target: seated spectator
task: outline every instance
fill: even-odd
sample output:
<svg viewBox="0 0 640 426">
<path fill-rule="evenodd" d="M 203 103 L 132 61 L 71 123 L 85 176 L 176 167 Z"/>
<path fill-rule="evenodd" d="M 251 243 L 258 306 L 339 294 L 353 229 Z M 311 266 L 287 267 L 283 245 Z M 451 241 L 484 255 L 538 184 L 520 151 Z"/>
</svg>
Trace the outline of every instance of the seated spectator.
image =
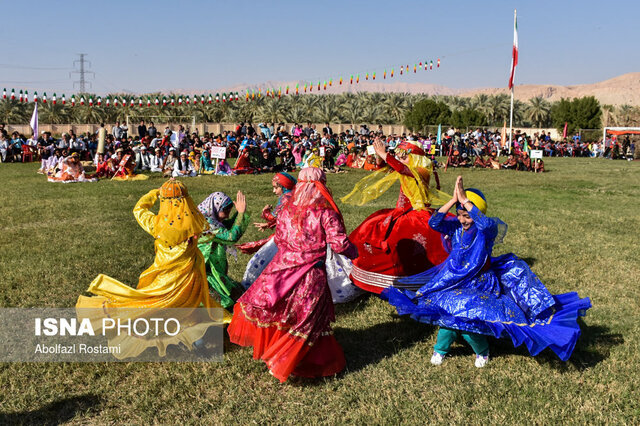
<svg viewBox="0 0 640 426">
<path fill-rule="evenodd" d="M 60 170 L 55 175 L 48 178 L 49 182 L 62 182 L 66 183 L 75 182 L 95 182 L 97 179 L 86 176 L 84 169 L 80 161 L 79 155 L 76 151 L 69 156 L 63 160 L 62 159 Z"/>
<path fill-rule="evenodd" d="M 518 163 L 516 159 L 513 154 L 509 154 L 507 159 L 502 165 L 502 169 L 516 169 Z"/>
<path fill-rule="evenodd" d="M 173 171 L 172 176 L 175 177 L 193 177 L 197 176 L 197 172 L 193 163 L 189 158 L 189 153 L 185 150 L 181 152 L 180 157 L 176 160 Z"/>
<path fill-rule="evenodd" d="M 151 157 L 150 162 L 150 169 L 148 169 L 152 172 L 163 172 L 163 169 L 164 159 L 162 155 L 162 151 L 161 148 L 157 147 L 154 151 L 155 151 L 154 155 Z"/>
<path fill-rule="evenodd" d="M 163 167 L 163 176 L 166 177 L 171 177 L 172 174 L 177 160 L 175 148 L 170 148 L 167 156 L 164 160 Z"/>
<path fill-rule="evenodd" d="M 136 156 L 136 161 L 135 159 L 136 165 L 135 170 L 140 171 L 150 171 L 151 167 L 152 155 L 148 152 L 147 147 L 143 145 L 140 149 Z"/>
<path fill-rule="evenodd" d="M 98 153 L 96 156 L 96 171 L 95 176 L 99 178 L 108 178 L 112 177 L 115 171 L 113 163 L 110 158 L 105 158 L 105 155 L 102 153 Z"/>
</svg>

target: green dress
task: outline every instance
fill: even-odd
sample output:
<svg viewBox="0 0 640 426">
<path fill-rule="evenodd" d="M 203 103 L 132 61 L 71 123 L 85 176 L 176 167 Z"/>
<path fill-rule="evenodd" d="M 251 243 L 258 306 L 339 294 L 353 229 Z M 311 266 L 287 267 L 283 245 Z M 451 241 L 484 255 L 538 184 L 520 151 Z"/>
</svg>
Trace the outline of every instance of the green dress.
<svg viewBox="0 0 640 426">
<path fill-rule="evenodd" d="M 247 228 L 250 222 L 250 217 L 247 213 L 243 214 L 237 213 L 230 218 L 222 222 L 223 226 L 216 229 L 211 233 L 204 235 L 199 239 L 198 246 L 204 257 L 207 271 L 207 280 L 210 288 L 220 296 L 220 303 L 226 309 L 233 306 L 244 290 L 240 284 L 232 279 L 228 276 L 227 247 L 237 243 Z"/>
</svg>

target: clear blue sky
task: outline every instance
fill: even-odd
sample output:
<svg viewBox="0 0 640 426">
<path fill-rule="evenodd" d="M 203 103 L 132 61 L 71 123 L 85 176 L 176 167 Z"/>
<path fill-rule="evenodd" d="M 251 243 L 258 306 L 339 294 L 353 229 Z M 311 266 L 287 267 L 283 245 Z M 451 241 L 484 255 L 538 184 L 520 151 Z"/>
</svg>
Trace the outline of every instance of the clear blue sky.
<svg viewBox="0 0 640 426">
<path fill-rule="evenodd" d="M 640 1 L 582 1 L 404 1 L 400 0 L 338 1 L 151 1 L 145 0 L 75 1 L 20 1 L 3 2 L 4 25 L 0 27 L 3 56 L 0 60 L 0 86 L 70 94 L 74 90 L 69 75 L 78 52 L 87 53 L 94 73 L 93 91 L 100 94 L 124 90 L 140 93 L 163 89 L 195 89 L 207 92 L 238 84 L 259 84 L 266 81 L 320 80 L 396 67 L 396 74 L 401 64 L 413 64 L 423 58 L 442 58 L 442 68 L 436 72 L 412 74 L 397 81 L 435 83 L 455 88 L 507 86 L 512 41 L 513 9 L 518 8 L 520 59 L 515 84 L 574 84 L 593 83 L 625 73 L 640 71 L 640 58 L 638 54 Z"/>
</svg>

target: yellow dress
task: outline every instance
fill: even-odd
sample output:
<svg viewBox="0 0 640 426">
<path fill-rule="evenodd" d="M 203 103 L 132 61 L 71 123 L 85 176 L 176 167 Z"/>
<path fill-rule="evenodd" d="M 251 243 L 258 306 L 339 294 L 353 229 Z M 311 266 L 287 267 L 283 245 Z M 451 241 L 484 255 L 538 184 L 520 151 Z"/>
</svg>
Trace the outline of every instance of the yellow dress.
<svg viewBox="0 0 640 426">
<path fill-rule="evenodd" d="M 158 216 L 149 210 L 155 203 L 161 191 L 154 189 L 140 199 L 133 210 L 134 216 L 142 228 L 155 238 L 155 256 L 154 263 L 140 275 L 137 288 L 133 288 L 104 274 L 98 275 L 89 286 L 88 292 L 93 293 L 94 297 L 79 296 L 76 306 L 78 316 L 90 318 L 96 331 L 99 327 L 103 317 L 128 318 L 147 317 L 159 309 L 172 308 L 219 308 L 223 313 L 223 323 L 230 323 L 231 316 L 209 294 L 204 258 L 197 245 L 197 235 L 206 229 L 208 224 L 189 196 L 177 198 L 161 198 L 161 205 Z M 162 355 L 169 344 L 181 341 L 190 347 L 192 343 L 202 337 L 208 328 L 206 324 L 191 324 L 191 328 L 182 335 L 172 339 L 160 339 L 144 341 L 137 339 L 125 343 L 124 354 L 135 357 L 148 347 L 157 346 Z M 186 315 L 189 309 L 180 311 Z"/>
</svg>

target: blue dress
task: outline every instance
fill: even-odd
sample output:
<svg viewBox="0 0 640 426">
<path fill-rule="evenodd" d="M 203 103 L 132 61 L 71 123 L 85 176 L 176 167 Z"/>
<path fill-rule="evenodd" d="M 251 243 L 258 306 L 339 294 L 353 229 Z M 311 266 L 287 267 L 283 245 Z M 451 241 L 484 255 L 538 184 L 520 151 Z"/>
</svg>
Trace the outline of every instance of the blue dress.
<svg viewBox="0 0 640 426">
<path fill-rule="evenodd" d="M 580 298 L 576 292 L 555 295 L 551 294 L 523 260 L 510 253 L 492 259 L 491 254 L 494 243 L 501 240 L 506 232 L 507 225 L 498 218 L 488 218 L 475 205 L 469 213 L 474 222 L 466 232 L 456 218 L 447 217 L 442 213 L 436 213 L 429 219 L 429 226 L 442 233 L 450 254 L 443 263 L 417 275 L 399 278 L 398 282 L 418 292 L 391 287 L 382 292 L 382 297 L 389 301 L 401 315 L 410 314 L 415 320 L 457 330 L 499 337 L 510 336 L 515 346 L 525 344 L 533 357 L 548 347 L 564 361 L 570 357 L 580 333 L 577 317 L 583 316 L 591 305 L 589 298 Z"/>
</svg>

